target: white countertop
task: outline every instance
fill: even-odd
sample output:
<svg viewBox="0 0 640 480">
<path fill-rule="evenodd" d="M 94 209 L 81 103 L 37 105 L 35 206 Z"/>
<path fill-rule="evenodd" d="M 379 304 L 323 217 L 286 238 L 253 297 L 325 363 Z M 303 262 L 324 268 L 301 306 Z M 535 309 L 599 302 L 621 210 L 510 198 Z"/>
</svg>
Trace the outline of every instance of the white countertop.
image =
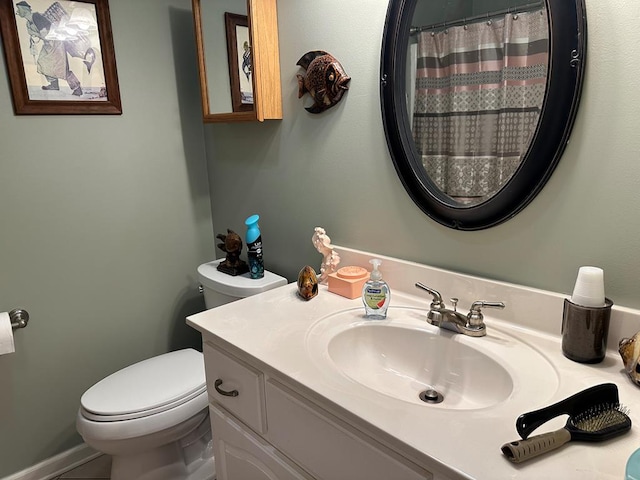
<svg viewBox="0 0 640 480">
<path fill-rule="evenodd" d="M 558 376 L 549 382 L 557 382 L 543 398 L 511 398 L 495 406 L 473 410 L 447 410 L 429 405 L 404 402 L 368 388 L 322 365 L 307 351 L 308 331 L 321 319 L 335 312 L 362 306 L 361 299 L 350 300 L 331 293 L 323 285 L 317 298 L 305 302 L 297 296 L 295 283 L 191 316 L 187 322 L 203 334 L 230 344 L 334 405 L 388 435 L 383 441 L 397 449 L 405 450 L 407 456 L 427 468 L 436 468 L 452 478 L 497 479 L 573 479 L 588 480 L 623 479 L 627 459 L 640 445 L 640 389 L 627 378 L 618 352 L 611 348 L 603 362 L 592 365 L 573 362 L 562 355 L 559 335 L 553 333 L 561 323 L 562 295 L 471 277 L 408 262 L 382 257 L 384 262 L 381 268 L 393 292 L 387 322 L 394 322 L 394 313 L 404 307 L 422 307 L 426 313 L 430 299 L 417 290 L 413 291 L 406 286 L 420 281 L 440 291 L 444 297 L 460 296 L 459 310 L 465 311 L 472 300 L 505 301 L 507 308 L 501 311 L 486 310 L 487 337 L 469 338 L 472 342 L 491 342 L 503 335 L 510 335 L 534 348 L 551 363 Z M 512 464 L 501 454 L 500 445 L 518 438 L 514 423 L 519 415 L 556 402 L 586 388 L 610 381 L 618 386 L 621 403 L 628 407 L 634 426 L 628 434 L 606 442 L 592 444 L 572 442 L 558 450 L 519 465 Z M 631 336 L 640 325 L 640 311 L 614 307 L 609 346 L 616 345 L 620 335 Z M 350 264 L 364 266 L 372 255 L 348 249 L 339 249 L 344 265 Z M 564 426 L 565 419 L 557 419 L 536 430 L 533 435 Z M 537 317 L 541 328 L 537 331 L 530 327 Z M 464 293 L 465 289 L 481 296 Z"/>
</svg>

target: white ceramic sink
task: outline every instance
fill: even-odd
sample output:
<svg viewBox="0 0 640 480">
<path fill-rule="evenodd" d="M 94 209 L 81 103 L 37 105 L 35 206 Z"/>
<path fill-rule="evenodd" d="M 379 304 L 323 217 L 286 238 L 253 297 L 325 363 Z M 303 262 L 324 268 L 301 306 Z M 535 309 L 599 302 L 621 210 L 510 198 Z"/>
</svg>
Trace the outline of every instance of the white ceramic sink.
<svg viewBox="0 0 640 480">
<path fill-rule="evenodd" d="M 543 355 L 529 345 L 502 331 L 488 327 L 488 336 L 474 338 L 437 328 L 426 322 L 426 310 L 407 307 L 391 307 L 385 321 L 374 321 L 365 319 L 361 308 L 339 312 L 317 321 L 306 335 L 307 350 L 316 364 L 376 392 L 406 402 L 422 404 L 427 408 L 470 410 L 492 407 L 509 400 L 529 395 L 536 402 L 552 396 L 559 384 L 557 372 Z M 434 390 L 442 396 L 440 403 L 425 402 L 419 395 L 428 390 Z"/>
</svg>

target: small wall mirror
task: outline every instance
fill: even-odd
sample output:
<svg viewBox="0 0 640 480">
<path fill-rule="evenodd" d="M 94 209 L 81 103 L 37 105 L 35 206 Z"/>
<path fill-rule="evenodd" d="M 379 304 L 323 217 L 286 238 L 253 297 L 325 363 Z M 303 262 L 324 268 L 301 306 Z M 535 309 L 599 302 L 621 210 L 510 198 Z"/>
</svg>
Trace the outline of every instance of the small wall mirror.
<svg viewBox="0 0 640 480">
<path fill-rule="evenodd" d="M 586 22 L 582 0 L 390 0 L 384 34 L 381 68 L 381 93 L 383 120 L 389 148 L 398 174 L 411 198 L 430 217 L 448 227 L 464 230 L 475 230 L 494 226 L 512 217 L 528 205 L 550 177 L 567 143 L 580 99 L 586 44 Z"/>
<path fill-rule="evenodd" d="M 208 122 L 233 122 L 282 118 L 281 102 L 276 0 L 192 0 L 195 28 L 203 110 L 203 121 Z"/>
</svg>

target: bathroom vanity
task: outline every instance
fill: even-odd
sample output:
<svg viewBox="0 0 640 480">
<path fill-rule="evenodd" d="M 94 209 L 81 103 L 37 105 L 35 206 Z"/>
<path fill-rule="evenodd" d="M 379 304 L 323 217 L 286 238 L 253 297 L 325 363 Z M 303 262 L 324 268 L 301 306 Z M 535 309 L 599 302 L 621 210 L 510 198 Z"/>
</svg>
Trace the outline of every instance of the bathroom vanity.
<svg viewBox="0 0 640 480">
<path fill-rule="evenodd" d="M 626 460 L 640 445 L 638 426 L 623 436 L 598 444 L 572 442 L 558 450 L 519 465 L 511 464 L 500 451 L 502 444 L 518 439 L 514 421 L 523 413 L 546 406 L 593 385 L 609 382 L 617 384 L 621 403 L 630 409 L 633 423 L 640 419 L 640 391 L 626 376 L 616 349 L 619 339 L 640 331 L 640 311 L 613 306 L 607 356 L 602 363 L 591 365 L 575 363 L 562 355 L 560 337 L 564 295 L 465 275 L 336 246 L 344 265 L 368 266 L 371 257 L 383 258 L 382 270 L 393 294 L 387 320 L 365 320 L 361 299 L 350 300 L 328 292 L 325 286 L 312 301 L 301 301 L 293 284 L 188 317 L 187 322 L 202 333 L 218 480 L 255 479 L 395 479 L 507 479 L 623 479 Z M 459 297 L 458 310 L 465 312 L 474 301 L 505 302 L 506 309 L 484 311 L 487 336 L 475 338 L 440 329 L 426 322 L 431 297 L 413 286 L 419 281 L 441 292 L 444 299 Z M 419 395 L 426 385 L 435 387 L 444 398 L 441 403 L 425 403 Z M 535 431 L 533 435 L 563 427 L 566 417 L 552 420 Z"/>
</svg>

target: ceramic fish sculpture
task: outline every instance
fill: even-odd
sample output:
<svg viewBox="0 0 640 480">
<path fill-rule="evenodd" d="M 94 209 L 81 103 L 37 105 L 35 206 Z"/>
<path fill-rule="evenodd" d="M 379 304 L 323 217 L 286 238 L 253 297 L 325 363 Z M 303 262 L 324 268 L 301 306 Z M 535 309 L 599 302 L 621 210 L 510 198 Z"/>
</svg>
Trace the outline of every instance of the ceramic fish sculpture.
<svg viewBox="0 0 640 480">
<path fill-rule="evenodd" d="M 309 300 L 315 297 L 318 293 L 318 282 L 315 270 L 311 266 L 306 266 L 299 272 L 297 284 L 299 296 L 305 300 Z"/>
<path fill-rule="evenodd" d="M 622 358 L 624 364 L 625 370 L 630 378 L 635 384 L 640 385 L 640 366 L 638 365 L 640 358 L 640 331 L 631 338 L 623 338 L 619 343 L 619 352 Z"/>
<path fill-rule="evenodd" d="M 343 95 L 348 89 L 348 84 L 351 78 L 346 74 L 342 66 L 338 60 L 330 54 L 324 51 L 319 50 L 308 52 L 296 63 L 307 71 L 305 75 L 297 74 L 299 90 L 298 99 L 308 92 L 314 100 L 314 104 L 305 109 L 311 113 L 318 114 L 336 105 L 341 99 Z"/>
</svg>

